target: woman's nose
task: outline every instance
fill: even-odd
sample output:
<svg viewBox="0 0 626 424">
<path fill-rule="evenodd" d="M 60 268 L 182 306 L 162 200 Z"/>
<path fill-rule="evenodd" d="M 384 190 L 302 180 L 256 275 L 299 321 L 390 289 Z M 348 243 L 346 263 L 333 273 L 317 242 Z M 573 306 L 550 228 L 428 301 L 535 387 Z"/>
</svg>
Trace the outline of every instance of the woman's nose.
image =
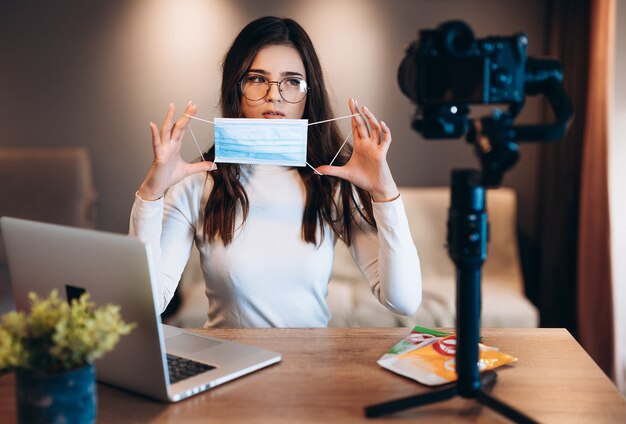
<svg viewBox="0 0 626 424">
<path fill-rule="evenodd" d="M 279 89 L 279 83 L 277 82 L 270 82 L 270 84 L 268 92 L 266 96 L 266 100 L 269 101 L 280 101 L 282 100 Z"/>
</svg>

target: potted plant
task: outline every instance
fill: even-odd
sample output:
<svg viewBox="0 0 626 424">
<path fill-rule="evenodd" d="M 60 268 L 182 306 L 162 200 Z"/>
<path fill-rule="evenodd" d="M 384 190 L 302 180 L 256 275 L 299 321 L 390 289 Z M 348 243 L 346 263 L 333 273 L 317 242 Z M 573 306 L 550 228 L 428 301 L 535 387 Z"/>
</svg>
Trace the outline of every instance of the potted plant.
<svg viewBox="0 0 626 424">
<path fill-rule="evenodd" d="M 47 298 L 41 299 L 34 292 L 28 293 L 32 308 L 28 314 L 21 311 L 7 313 L 0 319 L 0 369 L 10 368 L 16 370 L 16 397 L 19 422 L 30 423 L 38 422 L 53 423 L 86 423 L 95 422 L 97 404 L 94 361 L 114 348 L 121 336 L 129 333 L 135 325 L 123 322 L 118 305 L 98 307 L 84 294 L 68 303 L 59 297 L 58 292 L 54 289 Z"/>
</svg>

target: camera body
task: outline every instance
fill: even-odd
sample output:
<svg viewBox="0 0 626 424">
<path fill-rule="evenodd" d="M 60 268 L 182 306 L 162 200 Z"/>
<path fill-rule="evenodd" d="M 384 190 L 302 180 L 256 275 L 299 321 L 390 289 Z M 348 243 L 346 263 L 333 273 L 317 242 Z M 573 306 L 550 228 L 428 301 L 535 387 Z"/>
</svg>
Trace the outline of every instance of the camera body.
<svg viewBox="0 0 626 424">
<path fill-rule="evenodd" d="M 418 104 L 422 112 L 422 119 L 414 121 L 414 128 L 428 138 L 458 138 L 467 131 L 467 116 L 469 104 L 522 104 L 525 96 L 526 62 L 527 36 L 521 33 L 506 37 L 493 36 L 482 39 L 476 39 L 468 25 L 461 21 L 451 21 L 441 24 L 436 30 L 422 30 L 418 41 L 410 45 L 398 71 L 398 79 L 400 87 L 404 94 Z"/>
</svg>

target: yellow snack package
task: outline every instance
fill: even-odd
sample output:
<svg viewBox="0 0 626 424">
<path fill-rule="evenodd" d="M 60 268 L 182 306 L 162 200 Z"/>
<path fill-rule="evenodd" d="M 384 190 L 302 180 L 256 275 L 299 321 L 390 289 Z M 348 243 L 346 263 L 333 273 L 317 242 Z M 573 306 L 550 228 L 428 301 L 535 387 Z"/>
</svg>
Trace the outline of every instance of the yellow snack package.
<svg viewBox="0 0 626 424">
<path fill-rule="evenodd" d="M 425 346 L 397 355 L 385 355 L 377 363 L 385 368 L 426 385 L 433 386 L 456 381 L 457 377 L 455 365 L 456 345 L 456 336 L 452 335 L 440 339 Z M 514 362 L 518 359 L 500 351 L 496 348 L 479 344 L 479 371 L 489 370 L 507 364 Z"/>
</svg>

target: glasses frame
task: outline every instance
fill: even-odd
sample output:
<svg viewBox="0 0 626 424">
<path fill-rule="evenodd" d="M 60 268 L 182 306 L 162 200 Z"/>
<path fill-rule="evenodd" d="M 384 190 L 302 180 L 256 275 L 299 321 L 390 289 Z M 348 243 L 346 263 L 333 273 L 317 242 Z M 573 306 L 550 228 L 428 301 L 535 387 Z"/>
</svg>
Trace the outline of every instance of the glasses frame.
<svg viewBox="0 0 626 424">
<path fill-rule="evenodd" d="M 280 97 L 286 102 L 292 104 L 296 104 L 300 103 L 305 100 L 311 87 L 308 84 L 306 80 L 297 78 L 292 76 L 286 77 L 279 81 L 275 81 L 267 80 L 267 90 L 265 94 L 261 97 L 257 99 L 252 99 L 245 96 L 244 91 L 243 84 L 245 80 L 248 76 L 246 74 L 239 82 L 239 86 L 242 96 L 248 100 L 253 101 L 258 101 L 264 99 L 269 93 L 273 84 L 276 84 Z M 304 92 L 304 96 L 301 100 L 294 102 L 288 100 L 284 97 L 282 92 L 280 88 L 280 84 L 289 79 L 298 79 L 306 84 L 306 91 Z"/>
</svg>

